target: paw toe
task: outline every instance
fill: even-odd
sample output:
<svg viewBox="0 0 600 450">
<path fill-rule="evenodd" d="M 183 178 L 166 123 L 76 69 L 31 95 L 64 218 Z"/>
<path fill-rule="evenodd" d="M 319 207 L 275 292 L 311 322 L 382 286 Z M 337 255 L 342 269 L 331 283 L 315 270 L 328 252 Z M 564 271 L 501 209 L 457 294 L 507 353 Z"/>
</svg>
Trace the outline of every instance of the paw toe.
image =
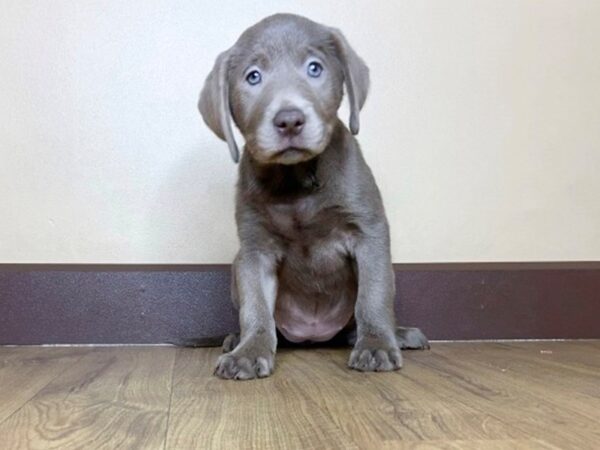
<svg viewBox="0 0 600 450">
<path fill-rule="evenodd" d="M 226 379 L 230 379 L 235 376 L 234 359 L 229 355 L 222 355 L 218 360 L 217 365 L 215 369 L 214 374 L 221 378 Z"/>
<path fill-rule="evenodd" d="M 390 371 L 399 369 L 402 365 L 402 357 L 399 349 L 362 349 L 358 350 L 356 349 L 352 351 L 348 364 L 353 369 L 363 371 Z"/>
<path fill-rule="evenodd" d="M 395 349 L 388 352 L 388 356 L 391 364 L 392 364 L 392 370 L 400 369 L 401 368 L 403 364 L 403 360 L 402 355 L 400 349 Z"/>
<path fill-rule="evenodd" d="M 373 370 L 374 364 L 375 362 L 371 351 L 367 350 L 363 350 L 360 354 L 358 359 L 357 368 L 362 371 L 368 371 Z"/>
<path fill-rule="evenodd" d="M 253 366 L 249 358 L 242 357 L 236 360 L 237 370 L 234 377 L 237 380 L 246 380 L 255 378 L 256 376 Z"/>
<path fill-rule="evenodd" d="M 214 373 L 217 377 L 225 379 L 246 380 L 267 377 L 272 373 L 273 363 L 266 357 L 260 357 L 252 358 L 245 356 L 237 356 L 230 353 L 219 356 Z"/>
<path fill-rule="evenodd" d="M 267 359 L 263 357 L 258 357 L 257 359 L 254 367 L 256 375 L 261 378 L 266 377 L 270 375 L 272 369 Z"/>
<path fill-rule="evenodd" d="M 391 363 L 387 352 L 380 349 L 375 351 L 375 355 L 374 358 L 375 362 L 374 371 L 389 371 L 393 369 L 392 363 Z"/>
</svg>

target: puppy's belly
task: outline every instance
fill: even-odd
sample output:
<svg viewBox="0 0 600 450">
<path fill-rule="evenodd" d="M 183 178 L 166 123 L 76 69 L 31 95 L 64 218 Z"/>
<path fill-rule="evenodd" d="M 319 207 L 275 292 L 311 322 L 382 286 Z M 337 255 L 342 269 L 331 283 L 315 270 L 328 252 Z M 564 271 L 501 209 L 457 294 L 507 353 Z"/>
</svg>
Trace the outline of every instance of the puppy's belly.
<svg viewBox="0 0 600 450">
<path fill-rule="evenodd" d="M 329 340 L 345 327 L 351 320 L 353 316 L 357 290 L 357 282 L 351 263 L 343 252 L 334 251 L 332 243 L 321 242 L 321 245 L 297 253 L 291 247 L 286 262 L 280 267 L 278 281 L 278 295 L 275 308 L 275 318 L 276 326 L 286 339 L 292 342 L 303 342 L 307 341 L 320 342 Z"/>
<path fill-rule="evenodd" d="M 278 329 L 286 339 L 292 342 L 321 342 L 330 340 L 348 324 L 353 317 L 354 303 L 350 298 L 323 299 L 306 298 L 285 293 L 279 296 L 276 304 L 275 317 L 276 325 Z"/>
</svg>

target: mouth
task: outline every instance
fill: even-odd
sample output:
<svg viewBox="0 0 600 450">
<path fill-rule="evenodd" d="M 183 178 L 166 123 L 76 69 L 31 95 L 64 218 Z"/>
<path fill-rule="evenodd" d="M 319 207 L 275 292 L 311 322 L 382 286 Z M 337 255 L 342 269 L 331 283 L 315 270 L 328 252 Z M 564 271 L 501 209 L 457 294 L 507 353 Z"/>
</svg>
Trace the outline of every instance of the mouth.
<svg viewBox="0 0 600 450">
<path fill-rule="evenodd" d="M 271 156 L 271 161 L 282 164 L 292 164 L 310 159 L 313 155 L 313 153 L 306 149 L 294 147 L 289 147 L 278 151 Z"/>
</svg>

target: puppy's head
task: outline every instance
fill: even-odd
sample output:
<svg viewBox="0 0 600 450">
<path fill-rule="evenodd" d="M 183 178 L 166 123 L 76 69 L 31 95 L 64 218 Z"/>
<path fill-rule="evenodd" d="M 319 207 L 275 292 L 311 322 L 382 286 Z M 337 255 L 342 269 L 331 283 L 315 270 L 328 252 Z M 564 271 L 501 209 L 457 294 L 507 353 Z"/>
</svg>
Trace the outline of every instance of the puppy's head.
<svg viewBox="0 0 600 450">
<path fill-rule="evenodd" d="M 342 84 L 346 85 L 351 111 L 349 125 L 353 135 L 359 131 L 359 112 L 365 101 L 369 84 L 368 69 L 362 60 L 352 49 L 338 30 L 321 25 L 299 16 L 288 14 L 277 14 L 263 20 L 245 31 L 231 49 L 220 54 L 206 81 L 200 96 L 199 108 L 205 122 L 219 138 L 227 141 L 233 160 L 238 161 L 239 153 L 232 131 L 232 120 L 236 124 L 246 141 L 246 148 L 254 159 L 261 163 L 295 164 L 310 159 L 324 151 L 330 141 L 343 93 Z"/>
</svg>

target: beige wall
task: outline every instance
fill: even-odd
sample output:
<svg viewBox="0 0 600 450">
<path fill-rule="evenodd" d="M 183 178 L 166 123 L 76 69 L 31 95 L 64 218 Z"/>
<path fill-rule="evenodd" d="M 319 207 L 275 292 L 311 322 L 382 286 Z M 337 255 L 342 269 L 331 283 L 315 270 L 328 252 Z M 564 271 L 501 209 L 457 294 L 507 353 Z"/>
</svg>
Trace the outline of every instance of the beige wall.
<svg viewBox="0 0 600 450">
<path fill-rule="evenodd" d="M 457 1 L 217 1 L 3 1 L 0 31 L 0 262 L 103 262 L 218 263 L 231 261 L 237 246 L 233 217 L 233 193 L 236 171 L 223 144 L 201 122 L 194 106 L 202 83 L 217 53 L 232 44 L 241 31 L 265 15 L 280 11 L 296 12 L 341 28 L 372 69 L 373 86 L 362 117 L 361 145 L 382 189 L 392 229 L 394 262 L 462 261 L 600 260 L 600 1 L 509 0 Z"/>
</svg>

